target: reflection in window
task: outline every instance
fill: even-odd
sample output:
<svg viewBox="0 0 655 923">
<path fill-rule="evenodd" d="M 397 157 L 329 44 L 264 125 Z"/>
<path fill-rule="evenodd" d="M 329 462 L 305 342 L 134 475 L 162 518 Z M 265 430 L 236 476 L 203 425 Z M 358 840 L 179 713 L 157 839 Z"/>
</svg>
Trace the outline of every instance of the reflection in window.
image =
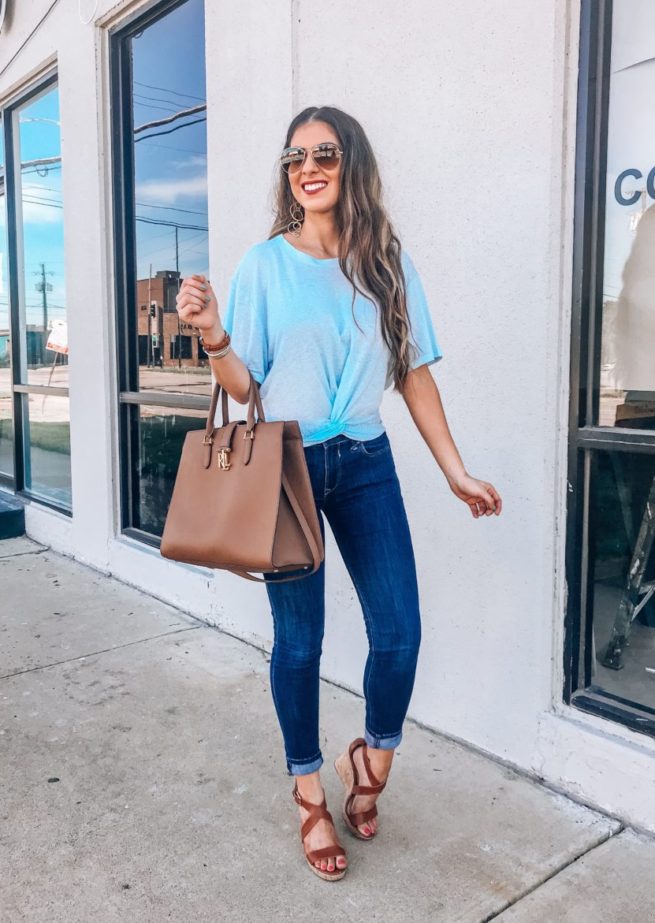
<svg viewBox="0 0 655 923">
<path fill-rule="evenodd" d="M 594 453 L 591 486 L 590 537 L 590 563 L 593 586 L 593 626 L 598 655 L 594 673 L 594 685 L 606 692 L 655 710 L 655 455 L 639 453 L 598 451 Z"/>
<path fill-rule="evenodd" d="M 120 136 L 126 124 L 132 125 L 131 150 L 128 143 L 116 146 L 114 160 L 118 187 L 127 190 L 116 222 L 117 254 L 126 253 L 127 265 L 119 256 L 116 266 L 128 295 L 118 301 L 122 527 L 155 537 L 161 536 L 186 431 L 204 427 L 212 384 L 209 362 L 200 346 L 198 331 L 191 325 L 179 322 L 175 301 L 182 280 L 193 273 L 209 276 L 206 156 L 206 113 L 204 0 L 187 0 L 164 8 L 155 19 L 151 10 L 112 36 L 112 107 L 116 137 Z M 121 78 L 128 68 L 132 78 L 129 85 Z"/>
<path fill-rule="evenodd" d="M 199 347 L 197 330 L 179 322 L 175 299 L 181 279 L 195 272 L 209 276 L 206 162 L 206 98 L 204 54 L 204 24 L 202 0 L 189 0 L 137 33 L 130 40 L 132 60 L 132 116 L 134 136 L 136 247 L 136 302 L 139 369 L 138 389 L 205 394 L 211 391 L 209 363 Z"/>
<path fill-rule="evenodd" d="M 62 198 L 59 102 L 58 88 L 51 85 L 12 112 L 20 167 L 16 169 L 16 229 L 17 263 L 21 268 L 18 280 L 19 293 L 16 331 L 20 344 L 20 367 L 18 376 L 22 384 L 46 390 L 42 393 L 22 394 L 24 465 L 24 490 L 67 510 L 71 507 L 70 454 L 68 384 L 68 343 L 66 301 L 64 276 L 63 202 Z"/>
<path fill-rule="evenodd" d="M 18 219 L 21 229 L 23 275 L 20 300 L 21 348 L 24 353 L 28 384 L 68 387 L 66 305 L 64 265 L 63 212 L 58 89 L 54 88 L 31 100 L 15 113 L 20 155 L 20 173 L 17 177 L 17 199 Z"/>
<path fill-rule="evenodd" d="M 650 0 L 628 0 L 613 5 L 610 66 L 605 203 L 601 349 L 599 426 L 634 430 L 655 430 L 655 124 L 650 116 L 655 85 L 655 7 Z M 655 444 L 650 433 L 643 437 L 641 451 L 628 452 L 611 438 L 607 449 L 595 447 L 590 451 L 589 514 L 589 568 L 588 599 L 592 645 L 588 660 L 591 664 L 591 689 L 655 715 Z"/>
<path fill-rule="evenodd" d="M 613 6 L 611 67 L 608 130 L 603 298 L 601 389 L 598 423 L 602 426 L 637 425 L 641 428 L 655 429 L 655 123 L 651 117 L 653 94 L 655 90 L 655 5 L 649 0 L 630 0 Z"/>
<path fill-rule="evenodd" d="M 141 405 L 139 409 L 139 461 L 138 465 L 139 495 L 138 520 L 134 526 L 154 535 L 161 535 L 169 505 L 185 436 L 191 430 L 196 430 L 204 426 L 206 414 L 196 411 L 184 411 Z"/>
<path fill-rule="evenodd" d="M 25 460 L 25 488 L 32 494 L 65 509 L 71 509 L 69 398 L 51 394 L 25 394 L 24 413 L 24 429 L 26 445 L 30 448 Z"/>
<path fill-rule="evenodd" d="M 9 305 L 8 269 L 6 213 L 4 141 L 2 129 L 2 121 L 0 118 L 0 477 L 13 479 L 14 464 L 13 459 L 13 439 L 10 344 Z"/>
</svg>

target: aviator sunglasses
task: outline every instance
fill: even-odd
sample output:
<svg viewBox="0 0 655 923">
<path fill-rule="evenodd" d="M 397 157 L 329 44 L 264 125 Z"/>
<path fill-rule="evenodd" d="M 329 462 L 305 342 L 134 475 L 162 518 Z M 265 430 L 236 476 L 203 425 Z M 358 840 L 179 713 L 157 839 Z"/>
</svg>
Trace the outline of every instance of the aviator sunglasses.
<svg viewBox="0 0 655 923">
<path fill-rule="evenodd" d="M 290 147 L 285 149 L 280 156 L 280 165 L 287 174 L 295 174 L 302 169 L 307 153 L 310 152 L 316 166 L 324 170 L 331 170 L 337 167 L 343 152 L 335 142 L 324 142 L 307 149 L 302 147 Z"/>
</svg>

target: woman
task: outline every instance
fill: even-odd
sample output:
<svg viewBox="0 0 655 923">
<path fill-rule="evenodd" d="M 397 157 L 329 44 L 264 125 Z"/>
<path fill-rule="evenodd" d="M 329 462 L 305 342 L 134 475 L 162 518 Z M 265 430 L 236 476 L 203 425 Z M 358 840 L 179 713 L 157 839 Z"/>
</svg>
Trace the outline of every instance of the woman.
<svg viewBox="0 0 655 923">
<path fill-rule="evenodd" d="M 249 371 L 259 384 L 267 420 L 298 420 L 317 507 L 327 518 L 362 605 L 369 646 L 363 682 L 366 705 L 364 736 L 353 740 L 334 764 L 345 787 L 343 816 L 349 830 L 360 839 L 373 839 L 377 830 L 376 799 L 385 786 L 413 688 L 421 630 L 415 563 L 411 538 L 389 441 L 378 412 L 383 392 L 390 384 L 401 394 L 418 429 L 443 472 L 454 495 L 468 504 L 474 518 L 501 512 L 501 498 L 491 484 L 468 475 L 450 434 L 437 388 L 428 367 L 442 357 L 417 272 L 393 230 L 382 203 L 381 184 L 375 157 L 360 123 L 335 107 L 308 107 L 291 121 L 280 160 L 275 220 L 268 239 L 252 246 L 243 256 L 232 279 L 224 320 L 220 319 L 215 293 L 203 275 L 184 279 L 176 302 L 180 318 L 200 329 L 217 380 L 241 405 L 248 401 Z M 319 745 L 319 667 L 324 625 L 324 561 L 317 572 L 300 580 L 275 584 L 281 575 L 267 574 L 266 588 L 273 616 L 274 640 L 270 664 L 271 690 L 284 741 L 288 773 L 295 776 L 293 795 L 300 809 L 302 842 L 310 869 L 326 881 L 342 879 L 347 866 L 345 851 L 337 839 L 319 775 L 323 759 Z"/>
</svg>

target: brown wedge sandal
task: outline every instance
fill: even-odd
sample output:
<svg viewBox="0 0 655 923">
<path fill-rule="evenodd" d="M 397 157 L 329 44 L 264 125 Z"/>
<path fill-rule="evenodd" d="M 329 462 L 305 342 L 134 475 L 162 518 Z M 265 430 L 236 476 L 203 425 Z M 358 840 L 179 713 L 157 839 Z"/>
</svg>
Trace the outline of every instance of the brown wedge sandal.
<svg viewBox="0 0 655 923">
<path fill-rule="evenodd" d="M 348 867 L 339 869 L 336 865 L 336 856 L 346 855 L 346 851 L 338 841 L 329 846 L 314 850 L 305 850 L 304 839 L 311 830 L 322 818 L 333 824 L 332 814 L 327 810 L 325 795 L 321 804 L 311 803 L 307 801 L 301 796 L 296 783 L 292 793 L 295 801 L 302 807 L 310 812 L 301 827 L 300 835 L 307 862 L 312 871 L 322 879 L 330 881 L 338 880 L 344 877 Z M 332 872 L 321 869 L 314 864 L 318 860 L 331 857 L 335 857 L 335 868 Z"/>
<path fill-rule="evenodd" d="M 346 790 L 343 805 L 343 818 L 350 832 L 362 840 L 372 840 L 377 832 L 366 835 L 359 830 L 358 826 L 376 817 L 378 812 L 375 803 L 369 810 L 351 813 L 350 808 L 356 795 L 378 794 L 385 788 L 386 780 L 380 783 L 371 768 L 367 752 L 367 745 L 365 739 L 360 737 L 352 741 L 347 750 L 334 761 L 335 768 Z M 359 785 L 359 774 L 353 758 L 354 752 L 359 746 L 363 747 L 362 756 L 367 773 L 372 785 Z"/>
</svg>

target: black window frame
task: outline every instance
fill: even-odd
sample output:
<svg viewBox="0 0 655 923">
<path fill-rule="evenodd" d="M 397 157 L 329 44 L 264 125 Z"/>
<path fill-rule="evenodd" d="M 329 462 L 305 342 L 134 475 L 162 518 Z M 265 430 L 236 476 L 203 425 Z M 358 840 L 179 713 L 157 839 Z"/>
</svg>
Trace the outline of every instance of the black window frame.
<svg viewBox="0 0 655 923">
<path fill-rule="evenodd" d="M 131 90 L 132 84 L 130 42 L 131 38 L 187 1 L 185 0 L 163 0 L 149 9 L 130 17 L 109 34 L 110 125 L 112 157 L 112 203 L 114 219 L 114 258 L 117 380 L 119 459 L 120 533 L 157 548 L 160 548 L 160 537 L 134 526 L 133 522 L 138 521 L 139 487 L 138 461 L 139 445 L 139 414 L 141 405 L 209 412 L 210 398 L 202 395 L 182 394 L 143 390 L 139 386 L 139 364 L 137 318 L 139 305 L 137 296 L 134 185 L 133 111 Z"/>
<path fill-rule="evenodd" d="M 600 368 L 603 298 L 606 175 L 613 3 L 609 0 L 582 0 L 581 6 L 573 251 L 573 290 L 570 369 L 570 395 L 567 496 L 567 531 L 565 561 L 567 592 L 564 640 L 564 668 L 563 701 L 578 709 L 619 723 L 649 736 L 655 736 L 655 710 L 638 707 L 633 703 L 592 684 L 591 670 L 593 620 L 592 599 L 592 579 L 588 542 L 591 467 L 595 451 L 655 453 L 655 433 L 651 430 L 602 427 L 596 424 L 600 399 Z"/>
<path fill-rule="evenodd" d="M 72 506 L 66 506 L 26 487 L 26 458 L 29 448 L 26 444 L 26 429 L 24 423 L 26 411 L 25 404 L 31 394 L 46 394 L 70 399 L 69 387 L 34 385 L 22 380 L 21 341 L 18 270 L 19 266 L 19 248 L 17 228 L 16 177 L 15 153 L 16 147 L 13 113 L 53 88 L 59 87 L 59 75 L 57 69 L 48 71 L 1 106 L 0 130 L 3 134 L 5 161 L 5 199 L 6 211 L 8 294 L 11 369 L 10 386 L 12 398 L 13 456 L 14 478 L 0 472 L 0 488 L 11 490 L 18 496 L 71 518 L 73 514 Z"/>
</svg>

